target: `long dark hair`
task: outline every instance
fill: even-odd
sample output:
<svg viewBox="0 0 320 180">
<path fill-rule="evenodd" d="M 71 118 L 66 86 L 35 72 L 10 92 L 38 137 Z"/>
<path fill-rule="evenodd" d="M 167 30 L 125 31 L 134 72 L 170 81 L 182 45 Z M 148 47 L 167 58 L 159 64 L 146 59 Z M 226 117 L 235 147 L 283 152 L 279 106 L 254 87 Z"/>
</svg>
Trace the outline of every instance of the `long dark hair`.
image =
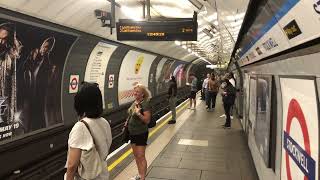
<svg viewBox="0 0 320 180">
<path fill-rule="evenodd" d="M 79 92 L 78 92 L 74 98 L 74 107 L 76 111 L 79 116 L 85 116 L 89 118 L 100 118 L 103 111 L 102 99 L 102 95 L 97 83 L 93 83 L 83 82 L 82 87 Z"/>
<path fill-rule="evenodd" d="M 14 24 L 9 22 L 8 23 L 4 23 L 0 24 L 0 29 L 4 30 L 8 32 L 7 42 L 6 43 L 4 52 L 0 52 L 0 56 L 5 56 L 3 55 L 7 54 L 12 58 L 19 58 L 22 46 L 20 42 L 17 40 L 16 35 L 16 28 Z"/>
</svg>

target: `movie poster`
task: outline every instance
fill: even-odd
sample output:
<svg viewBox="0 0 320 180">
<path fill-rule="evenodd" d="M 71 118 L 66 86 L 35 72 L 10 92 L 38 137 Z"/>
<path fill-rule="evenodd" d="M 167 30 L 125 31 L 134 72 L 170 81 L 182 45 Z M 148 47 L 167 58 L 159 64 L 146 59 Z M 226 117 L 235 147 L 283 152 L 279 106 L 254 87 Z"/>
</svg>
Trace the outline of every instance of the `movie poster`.
<svg viewBox="0 0 320 180">
<path fill-rule="evenodd" d="M 61 82 L 63 67 L 70 48 L 77 38 L 74 36 L 18 22 L 0 18 L 0 84 L 1 88 L 0 97 L 1 108 L 0 129 L 0 141 L 11 138 L 40 129 L 49 127 L 62 122 L 61 111 Z"/>
<path fill-rule="evenodd" d="M 170 76 L 172 75 L 171 68 L 174 63 L 174 61 L 172 60 L 168 60 L 167 58 L 163 58 L 158 64 L 157 68 L 156 79 L 157 88 L 156 89 L 156 94 L 159 94 L 167 91 L 169 87 Z"/>
<path fill-rule="evenodd" d="M 177 82 L 177 86 L 178 88 L 182 86 L 182 82 L 185 82 L 185 74 L 184 70 L 185 64 L 181 64 L 177 66 L 173 72 L 173 76 L 175 76 Z"/>
</svg>

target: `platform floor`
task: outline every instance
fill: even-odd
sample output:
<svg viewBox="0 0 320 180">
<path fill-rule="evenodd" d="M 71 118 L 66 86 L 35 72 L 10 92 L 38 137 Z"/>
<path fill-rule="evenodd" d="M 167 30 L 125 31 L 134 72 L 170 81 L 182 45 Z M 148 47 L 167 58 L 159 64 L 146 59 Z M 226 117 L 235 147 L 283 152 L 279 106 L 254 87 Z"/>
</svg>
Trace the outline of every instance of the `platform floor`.
<svg viewBox="0 0 320 180">
<path fill-rule="evenodd" d="M 146 156 L 148 163 L 148 167 L 147 180 L 238 180 L 259 180 L 256 173 L 246 140 L 239 121 L 236 117 L 232 120 L 232 129 L 224 129 L 220 126 L 224 124 L 225 118 L 220 116 L 224 113 L 220 96 L 218 97 L 216 108 L 213 112 L 206 112 L 204 101 L 198 100 L 196 110 L 186 109 L 189 104 L 184 105 L 185 111 L 178 117 L 176 125 L 166 125 L 165 130 L 147 147 Z M 123 180 L 130 179 L 133 175 L 137 174 L 137 170 L 134 160 L 114 179 Z"/>
</svg>

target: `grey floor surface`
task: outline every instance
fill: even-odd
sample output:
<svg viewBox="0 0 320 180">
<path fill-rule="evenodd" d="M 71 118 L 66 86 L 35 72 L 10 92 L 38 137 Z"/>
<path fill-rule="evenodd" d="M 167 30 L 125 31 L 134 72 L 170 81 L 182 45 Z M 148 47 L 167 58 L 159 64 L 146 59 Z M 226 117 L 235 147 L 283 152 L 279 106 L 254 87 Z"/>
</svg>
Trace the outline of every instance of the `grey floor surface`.
<svg viewBox="0 0 320 180">
<path fill-rule="evenodd" d="M 239 120 L 235 117 L 232 121 L 232 129 L 224 129 L 220 126 L 224 124 L 225 118 L 218 117 L 225 113 L 220 98 L 217 98 L 217 102 L 216 109 L 212 112 L 206 112 L 204 101 L 199 105 L 196 110 L 186 110 L 189 111 L 194 111 L 171 141 L 150 166 L 148 169 L 147 180 L 258 180 L 258 179 L 247 143 L 245 139 L 245 135 L 241 128 Z M 182 145 L 178 144 L 180 139 L 203 140 L 208 142 L 208 146 Z"/>
</svg>

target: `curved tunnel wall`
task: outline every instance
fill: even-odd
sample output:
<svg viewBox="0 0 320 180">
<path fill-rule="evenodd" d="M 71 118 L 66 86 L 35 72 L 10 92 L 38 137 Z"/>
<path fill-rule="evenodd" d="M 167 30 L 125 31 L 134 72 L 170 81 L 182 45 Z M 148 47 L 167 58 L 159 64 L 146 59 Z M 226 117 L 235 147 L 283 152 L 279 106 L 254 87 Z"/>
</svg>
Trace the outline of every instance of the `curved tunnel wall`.
<svg viewBox="0 0 320 180">
<path fill-rule="evenodd" d="M 29 41 L 23 41 L 22 53 L 24 58 L 18 59 L 22 62 L 28 62 L 27 60 L 32 58 L 29 54 L 37 52 L 36 61 L 41 51 L 45 37 L 55 36 L 55 45 L 52 49 L 50 56 L 51 60 L 59 60 L 61 65 L 57 66 L 53 62 L 46 70 L 47 81 L 53 83 L 52 89 L 46 91 L 43 97 L 35 95 L 29 97 L 30 101 L 43 98 L 44 106 L 54 107 L 60 111 L 53 113 L 52 117 L 57 116 L 61 116 L 63 121 L 50 123 L 44 126 L 30 130 L 24 130 L 22 124 L 13 131 L 3 129 L 0 136 L 11 131 L 12 135 L 0 140 L 0 159 L 6 162 L 15 162 L 13 163 L 3 163 L 0 166 L 0 177 L 10 174 L 15 170 L 22 168 L 33 162 L 43 159 L 60 151 L 65 151 L 69 132 L 74 123 L 78 120 L 73 108 L 73 99 L 75 93 L 70 90 L 71 86 L 76 87 L 76 83 L 72 79 L 77 79 L 78 83 L 84 81 L 89 58 L 91 60 L 91 55 L 99 43 L 117 47 L 109 55 L 109 60 L 106 66 L 103 66 L 101 77 L 98 77 L 99 82 L 104 82 L 104 90 L 105 112 L 111 114 L 121 108 L 126 107 L 126 103 L 120 105 L 118 96 L 119 92 L 118 88 L 120 83 L 126 83 L 119 80 L 121 66 L 128 66 L 122 62 L 131 50 L 141 55 L 154 57 L 148 68 L 149 73 L 141 78 L 147 78 L 146 84 L 149 88 L 155 97 L 166 93 L 167 83 L 169 75 L 175 73 L 180 76 L 180 88 L 186 88 L 185 84 L 188 74 L 187 67 L 192 64 L 167 57 L 162 67 L 158 67 L 161 60 L 166 57 L 136 48 L 114 42 L 58 25 L 4 9 L 0 8 L 0 24 L 6 23 L 10 22 L 21 29 L 16 29 L 17 39 L 20 40 L 29 36 Z M 24 76 L 24 70 L 17 70 L 17 78 L 18 84 L 17 88 L 21 93 L 24 86 L 25 78 L 18 79 Z M 133 59 L 135 66 L 142 66 L 148 59 L 139 59 Z M 23 102 L 26 96 L 22 93 L 17 99 Z M 164 82 L 161 90 L 157 86 L 159 83 L 159 79 Z M 8 121 L 0 124 L 0 126 L 11 126 Z M 18 109 L 25 112 L 25 105 L 21 105 Z M 155 77 L 159 69 L 163 69 L 159 77 Z M 55 79 L 48 75 L 49 74 L 53 76 L 58 74 L 59 78 Z M 102 56 L 103 51 L 96 51 L 97 55 Z M 68 42 L 70 43 L 61 51 L 62 46 Z M 16 65 L 19 67 L 25 67 L 24 63 Z M 30 113 L 38 110 L 32 107 Z M 121 122 L 111 122 L 112 126 Z M 165 64 L 170 64 L 169 71 Z M 32 42 L 34 38 L 37 39 L 37 43 Z M 103 61 L 94 60 L 92 61 L 103 63 Z M 64 57 L 60 54 L 62 52 L 66 53 Z M 51 102 L 59 102 L 60 106 Z M 47 110 L 42 111 L 48 116 Z M 48 95 L 53 101 L 48 101 Z M 137 68 L 135 67 L 124 67 L 127 68 Z M 51 71 L 60 73 L 50 73 Z M 25 117 L 24 112 L 21 117 Z M 29 28 L 23 29 L 24 26 Z M 41 87 L 46 88 L 43 84 Z M 15 135 L 18 131 L 19 135 Z M 16 121 L 14 125 L 18 124 Z"/>
</svg>

